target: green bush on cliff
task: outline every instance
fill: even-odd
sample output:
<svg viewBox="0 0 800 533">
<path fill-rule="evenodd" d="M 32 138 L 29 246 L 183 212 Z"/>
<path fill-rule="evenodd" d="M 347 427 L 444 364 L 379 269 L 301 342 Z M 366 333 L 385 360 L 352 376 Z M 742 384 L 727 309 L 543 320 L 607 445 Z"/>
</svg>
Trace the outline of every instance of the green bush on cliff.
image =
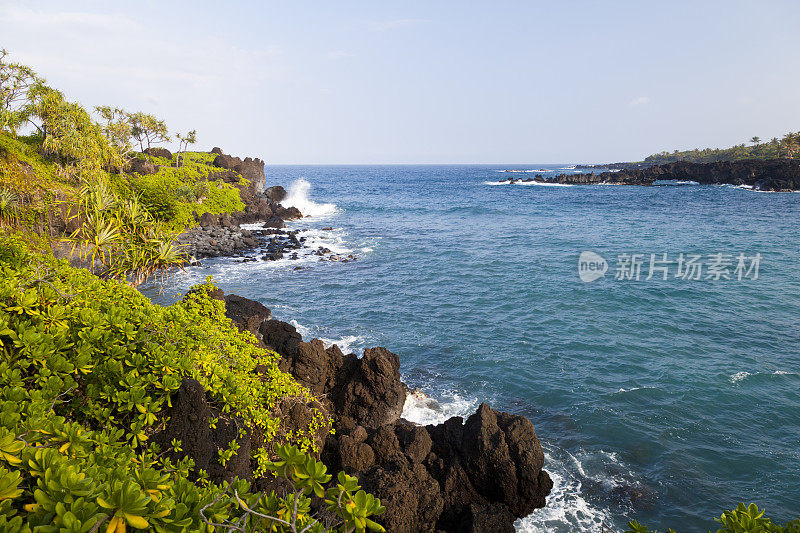
<svg viewBox="0 0 800 533">
<path fill-rule="evenodd" d="M 200 215 L 206 212 L 216 214 L 229 213 L 244 210 L 245 206 L 241 199 L 239 191 L 235 186 L 219 181 L 208 181 L 209 174 L 218 169 L 209 166 L 215 154 L 188 152 L 185 161 L 181 167 L 167 166 L 176 164 L 163 158 L 152 157 L 153 162 L 162 165 L 156 174 L 144 176 L 135 175 L 130 178 L 130 186 L 155 218 L 166 223 L 175 230 L 182 231 L 193 223 L 193 213 Z"/>
<path fill-rule="evenodd" d="M 774 524 L 769 518 L 764 516 L 765 512 L 752 503 L 748 506 L 741 502 L 736 509 L 723 512 L 721 516 L 714 520 L 723 525 L 716 533 L 800 533 L 800 519 L 793 520 L 784 525 Z M 625 533 L 658 533 L 634 520 L 628 523 L 628 529 Z M 669 528 L 667 533 L 675 533 L 674 529 Z"/>
<path fill-rule="evenodd" d="M 199 287 L 180 303 L 159 308 L 132 288 L 118 282 L 101 280 L 84 270 L 72 269 L 64 262 L 31 253 L 18 239 L 0 236 L 0 502 L 0 532 L 125 532 L 127 527 L 157 531 L 287 531 L 295 500 L 300 504 L 299 523 L 313 525 L 306 503 L 309 492 L 318 493 L 329 480 L 323 468 L 300 450 L 314 450 L 313 435 L 324 422 L 319 412 L 304 430 L 293 433 L 280 432 L 281 420 L 274 414 L 278 402 L 287 397 L 311 399 L 310 393 L 278 368 L 277 354 L 258 347 L 253 336 L 232 328 L 221 302 L 209 298 L 210 282 Z M 278 464 L 261 448 L 252 459 L 254 469 L 272 470 L 290 479 L 298 490 L 291 496 L 248 494 L 249 485 L 243 481 L 221 486 L 210 483 L 189 459 L 173 462 L 150 439 L 165 423 L 165 412 L 184 377 L 193 377 L 203 385 L 221 417 L 236 416 L 263 438 L 264 447 L 283 442 L 288 446 L 278 448 Z M 325 492 L 334 513 L 340 515 L 342 531 L 362 531 L 369 526 L 366 516 L 381 512 L 380 505 L 357 488 L 354 479 L 343 477 Z M 229 458 L 236 451 L 234 446 L 219 453 Z M 312 526 L 308 531 L 322 531 L 322 526 Z M 173 441 L 171 447 L 177 451 L 181 444 Z"/>
</svg>

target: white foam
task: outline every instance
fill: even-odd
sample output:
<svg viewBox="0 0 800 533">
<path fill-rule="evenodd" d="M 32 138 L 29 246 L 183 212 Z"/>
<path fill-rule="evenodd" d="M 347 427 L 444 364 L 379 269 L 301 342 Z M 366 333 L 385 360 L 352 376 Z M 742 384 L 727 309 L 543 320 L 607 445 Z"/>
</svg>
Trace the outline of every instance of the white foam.
<svg viewBox="0 0 800 533">
<path fill-rule="evenodd" d="M 408 394 L 405 401 L 401 417 L 412 422 L 423 425 L 439 424 L 454 416 L 468 417 L 476 410 L 478 403 L 477 398 L 465 398 L 456 393 L 449 392 L 444 394 L 443 398 L 439 401 L 428 396 L 417 388 Z"/>
<path fill-rule="evenodd" d="M 319 338 L 325 344 L 326 348 L 334 345 L 337 345 L 341 350 L 345 354 L 354 352 L 351 348 L 354 345 L 363 344 L 365 340 L 364 337 L 352 335 L 348 336 L 344 336 L 338 339 Z"/>
<path fill-rule="evenodd" d="M 353 352 L 353 346 L 357 346 L 361 347 L 366 341 L 365 337 L 354 335 L 348 335 L 337 338 L 328 338 L 319 336 L 313 329 L 303 325 L 293 319 L 289 321 L 303 338 L 305 342 L 309 342 L 313 338 L 317 338 L 322 341 L 326 348 L 336 345 L 346 354 Z"/>
<path fill-rule="evenodd" d="M 554 187 L 572 187 L 574 184 L 557 183 L 545 182 L 532 181 L 528 182 L 518 182 L 514 184 L 523 185 L 543 186 Z"/>
<path fill-rule="evenodd" d="M 287 207 L 297 207 L 303 215 L 309 217 L 320 217 L 334 214 L 337 210 L 337 206 L 332 203 L 326 203 L 322 204 L 314 202 L 308 198 L 308 194 L 311 187 L 311 183 L 302 178 L 295 180 L 290 187 L 286 198 L 279 203 Z"/>
<path fill-rule="evenodd" d="M 736 383 L 742 380 L 751 375 L 753 375 L 749 372 L 743 371 L 739 372 L 738 372 L 730 377 L 730 381 L 733 383 Z"/>
<path fill-rule="evenodd" d="M 538 186 L 561 187 L 572 187 L 573 184 L 558 183 L 535 181 L 524 181 L 518 180 L 513 182 L 505 181 L 486 181 L 482 183 L 485 185 L 495 186 L 502 185 L 521 185 Z"/>
<path fill-rule="evenodd" d="M 545 468 L 553 481 L 554 486 L 543 509 L 538 509 L 528 516 L 515 522 L 516 531 L 520 533 L 566 532 L 579 531 L 600 531 L 603 523 L 612 524 L 612 514 L 607 510 L 596 507 L 586 500 L 582 492 L 583 479 L 589 478 L 584 470 L 582 462 L 575 456 L 563 450 L 558 451 L 558 456 L 565 455 L 565 460 L 560 461 L 554 457 L 553 449 L 545 444 Z M 614 462 L 619 462 L 613 454 L 605 454 Z M 603 480 L 604 484 L 614 484 L 614 480 Z"/>
<path fill-rule="evenodd" d="M 753 372 L 741 371 L 734 374 L 728 379 L 732 383 L 737 383 L 742 381 L 749 377 L 757 375 L 767 374 L 776 375 L 797 375 L 797 373 L 780 370 L 770 372 L 763 372 L 759 371 Z"/>
</svg>

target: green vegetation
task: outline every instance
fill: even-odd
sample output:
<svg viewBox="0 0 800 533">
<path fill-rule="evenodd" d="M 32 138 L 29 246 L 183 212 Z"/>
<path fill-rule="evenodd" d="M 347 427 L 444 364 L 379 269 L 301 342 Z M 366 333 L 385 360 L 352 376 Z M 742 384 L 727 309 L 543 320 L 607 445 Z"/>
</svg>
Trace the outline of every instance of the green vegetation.
<svg viewBox="0 0 800 533">
<path fill-rule="evenodd" d="M 763 144 L 759 136 L 755 136 L 750 139 L 751 146 L 741 144 L 725 149 L 714 148 L 696 149 L 683 151 L 663 152 L 646 157 L 643 162 L 654 165 L 665 164 L 680 161 L 703 163 L 723 161 L 733 161 L 749 159 L 769 159 L 786 158 L 793 159 L 800 150 L 800 132 L 788 132 L 782 139 L 774 138 Z"/>
<path fill-rule="evenodd" d="M 152 276 L 164 276 L 187 259 L 173 243 L 175 235 L 195 223 L 195 215 L 231 213 L 245 209 L 240 191 L 249 184 L 242 178 L 233 184 L 214 179 L 219 170 L 212 166 L 214 154 L 187 151 L 188 146 L 196 142 L 196 131 L 176 135 L 180 151 L 169 159 L 135 151 L 136 145 L 142 152 L 170 140 L 167 124 L 151 115 L 108 106 L 95 107 L 97 119 L 78 103 L 68 101 L 62 92 L 50 87 L 30 67 L 9 61 L 7 52 L 3 49 L 0 53 L 0 228 L 28 235 L 31 241 L 44 234 L 56 240 L 67 238 L 83 259 L 90 260 L 89 268 L 110 277 L 126 278 L 135 285 Z M 31 128 L 37 133 L 29 136 L 17 135 L 22 128 Z M 152 165 L 143 172 L 142 162 Z"/>
<path fill-rule="evenodd" d="M 245 206 L 241 199 L 239 189 L 233 185 L 219 181 L 209 180 L 210 165 L 214 158 L 214 154 L 190 152 L 175 155 L 171 161 L 156 157 L 151 157 L 152 162 L 161 165 L 157 173 L 145 176 L 134 175 L 129 178 L 129 185 L 156 220 L 163 222 L 174 231 L 181 231 L 193 222 L 193 213 L 200 215 L 206 212 L 215 214 L 230 213 L 243 210 Z M 180 167 L 173 166 L 180 156 L 182 163 Z"/>
<path fill-rule="evenodd" d="M 0 237 L 0 466 L 0 532 L 120 533 L 130 528 L 161 532 L 216 531 L 333 531 L 348 532 L 383 529 L 368 517 L 384 512 L 379 502 L 359 488 L 356 479 L 340 473 L 334 482 L 323 465 L 308 455 L 316 451 L 313 435 L 327 423 L 318 411 L 305 429 L 285 431 L 276 410 L 281 399 L 313 400 L 311 394 L 278 368 L 278 355 L 258 347 L 252 334 L 234 329 L 224 314 L 224 303 L 210 298 L 211 282 L 199 286 L 181 302 L 168 307 L 155 306 L 133 288 L 113 280 L 104 280 L 45 255 L 32 253 L 20 238 Z M 261 440 L 250 461 L 256 475 L 275 475 L 288 479 L 296 489 L 284 497 L 273 494 L 251 494 L 246 480 L 220 485 L 209 482 L 205 472 L 196 469 L 190 457 L 174 462 L 150 438 L 164 426 L 171 398 L 186 376 L 200 381 L 221 417 L 236 419 Z M 311 515 L 311 498 L 320 498 L 339 520 L 328 530 Z M 238 452 L 235 441 L 218 453 L 221 465 Z M 179 452 L 182 444 L 173 440 L 170 451 Z"/>
<path fill-rule="evenodd" d="M 752 503 L 748 506 L 741 502 L 736 509 L 723 512 L 721 516 L 714 520 L 723 525 L 716 533 L 800 533 L 800 518 L 783 525 L 773 524 L 770 518 L 764 517 L 765 512 Z M 628 523 L 629 528 L 625 533 L 658 533 L 634 520 Z M 673 529 L 669 528 L 667 533 L 676 533 Z"/>
</svg>

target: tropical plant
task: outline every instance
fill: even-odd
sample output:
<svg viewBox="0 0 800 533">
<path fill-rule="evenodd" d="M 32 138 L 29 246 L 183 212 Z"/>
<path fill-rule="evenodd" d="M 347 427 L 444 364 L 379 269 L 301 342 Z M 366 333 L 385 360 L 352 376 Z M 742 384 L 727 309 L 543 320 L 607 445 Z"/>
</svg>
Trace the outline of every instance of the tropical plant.
<svg viewBox="0 0 800 533">
<path fill-rule="evenodd" d="M 12 224 L 16 221 L 16 217 L 20 203 L 20 196 L 13 190 L 7 187 L 0 187 L 0 227 L 6 224 Z"/>
<path fill-rule="evenodd" d="M 109 106 L 99 106 L 94 109 L 105 123 L 102 126 L 102 132 L 116 151 L 121 160 L 127 162 L 133 157 L 133 149 L 132 136 L 133 130 L 129 118 L 130 114 L 120 108 L 113 108 Z"/>
<path fill-rule="evenodd" d="M 132 288 L 111 280 L 105 281 L 50 257 L 33 254 L 16 238 L 0 237 L 0 474 L 0 532 L 122 532 L 139 528 L 160 532 L 216 531 L 323 532 L 383 531 L 373 518 L 384 511 L 379 501 L 362 491 L 355 478 L 340 473 L 334 480 L 323 464 L 310 456 L 323 416 L 317 413 L 304 432 L 281 433 L 277 406 L 288 397 L 313 401 L 313 396 L 279 368 L 277 354 L 260 348 L 250 332 L 239 332 L 225 315 L 223 303 L 210 297 L 214 285 L 208 282 L 171 307 L 156 306 Z M 200 382 L 220 416 L 233 417 L 265 438 L 256 458 L 261 472 L 290 480 L 294 489 L 289 495 L 251 493 L 250 484 L 242 480 L 216 485 L 187 456 L 180 460 L 182 443 L 174 441 L 162 449 L 150 437 L 162 428 L 173 395 L 187 376 Z M 311 513 L 311 500 L 320 499 L 337 521 L 324 523 Z M 220 453 L 220 462 L 236 453 L 234 445 Z"/>
<path fill-rule="evenodd" d="M 789 522 L 784 525 L 775 524 L 768 518 L 764 516 L 765 511 L 758 508 L 756 504 L 752 503 L 748 506 L 740 502 L 735 509 L 724 511 L 720 517 L 714 520 L 722 525 L 715 533 L 800 533 L 800 518 Z M 632 519 L 628 524 L 627 533 L 658 533 Z M 667 533 L 676 533 L 671 527 Z"/>
<path fill-rule="evenodd" d="M 176 166 L 179 167 L 185 162 L 186 151 L 189 145 L 196 143 L 196 130 L 190 130 L 187 134 L 183 135 L 176 133 L 176 137 L 179 141 L 179 147 L 178 154 L 176 160 Z"/>
<path fill-rule="evenodd" d="M 168 134 L 168 130 L 165 122 L 156 118 L 152 115 L 141 112 L 137 112 L 128 114 L 128 121 L 131 128 L 132 137 L 139 143 L 141 151 L 145 153 L 145 143 L 148 150 L 155 144 L 169 142 L 170 138 Z"/>
<path fill-rule="evenodd" d="M 7 131 L 14 133 L 29 120 L 30 113 L 29 104 L 29 89 L 43 82 L 30 67 L 14 62 L 8 61 L 8 52 L 4 49 L 0 49 L 0 132 Z"/>
</svg>

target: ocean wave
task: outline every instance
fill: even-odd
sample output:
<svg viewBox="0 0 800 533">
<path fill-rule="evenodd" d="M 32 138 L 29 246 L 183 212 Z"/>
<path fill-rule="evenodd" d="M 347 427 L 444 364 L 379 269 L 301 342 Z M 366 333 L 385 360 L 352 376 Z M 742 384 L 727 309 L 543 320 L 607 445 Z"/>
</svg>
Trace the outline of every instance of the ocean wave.
<svg viewBox="0 0 800 533">
<path fill-rule="evenodd" d="M 340 348 L 343 353 L 355 353 L 356 349 L 363 348 L 367 340 L 365 336 L 351 335 L 347 335 L 337 338 L 331 338 L 320 336 L 319 328 L 313 328 L 305 326 L 293 319 L 289 323 L 294 326 L 297 331 L 303 338 L 305 342 L 309 342 L 311 339 L 316 338 L 323 342 L 326 348 L 336 345 Z"/>
<path fill-rule="evenodd" d="M 771 372 L 765 372 L 757 371 L 753 372 L 741 371 L 734 374 L 729 377 L 729 381 L 732 383 L 738 383 L 748 378 L 761 375 L 771 375 L 775 376 L 794 375 L 798 373 L 779 370 Z"/>
<path fill-rule="evenodd" d="M 554 485 L 544 508 L 535 510 L 532 514 L 517 521 L 515 527 L 518 533 L 568 532 L 577 531 L 600 531 L 603 524 L 611 525 L 613 515 L 611 511 L 591 503 L 583 492 L 584 485 L 588 482 L 599 482 L 611 490 L 621 483 L 612 476 L 588 475 L 584 464 L 586 457 L 579 457 L 549 444 L 543 443 L 545 451 L 545 468 L 553 481 Z M 621 466 L 615 454 L 601 452 L 597 458 L 604 463 L 611 462 Z"/>
<path fill-rule="evenodd" d="M 483 184 L 492 186 L 505 185 L 524 185 L 537 186 L 560 187 L 572 187 L 574 184 L 555 183 L 535 181 L 516 181 L 512 183 L 508 181 L 484 181 Z"/>
<path fill-rule="evenodd" d="M 556 169 L 529 169 L 521 170 L 509 169 L 504 170 L 498 170 L 495 172 L 506 173 L 541 173 L 554 172 Z"/>
<path fill-rule="evenodd" d="M 331 215 L 337 212 L 337 206 L 332 203 L 318 203 L 309 199 L 308 194 L 312 185 L 306 180 L 301 178 L 294 181 L 290 187 L 286 198 L 279 203 L 287 207 L 297 207 L 303 215 L 309 217 L 321 217 Z"/>
<path fill-rule="evenodd" d="M 454 392 L 445 392 L 440 400 L 433 399 L 418 389 L 414 389 L 407 395 L 401 417 L 420 425 L 439 424 L 454 416 L 460 416 L 465 418 L 475 412 L 478 404 L 477 398 L 466 398 Z"/>
</svg>

